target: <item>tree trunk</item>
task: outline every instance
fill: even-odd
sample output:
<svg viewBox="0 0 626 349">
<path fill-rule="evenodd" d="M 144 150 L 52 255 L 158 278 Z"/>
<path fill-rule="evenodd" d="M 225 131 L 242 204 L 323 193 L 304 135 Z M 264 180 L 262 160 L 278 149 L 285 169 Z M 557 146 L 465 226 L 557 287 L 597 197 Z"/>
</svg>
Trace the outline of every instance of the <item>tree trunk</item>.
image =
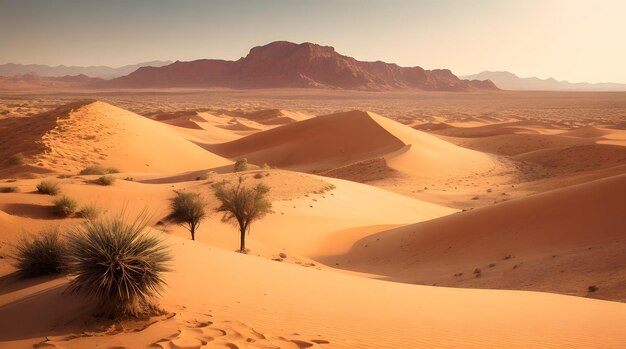
<svg viewBox="0 0 626 349">
<path fill-rule="evenodd" d="M 241 228 L 240 231 L 240 252 L 242 253 L 246 253 L 245 246 L 245 233 L 246 229 L 245 228 Z"/>
</svg>

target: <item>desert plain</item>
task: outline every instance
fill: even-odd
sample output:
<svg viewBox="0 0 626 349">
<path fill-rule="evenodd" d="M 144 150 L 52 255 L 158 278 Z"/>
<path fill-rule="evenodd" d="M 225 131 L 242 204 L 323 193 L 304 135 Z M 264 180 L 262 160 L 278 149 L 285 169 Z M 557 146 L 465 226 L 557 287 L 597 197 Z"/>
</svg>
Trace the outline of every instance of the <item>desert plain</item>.
<svg viewBox="0 0 626 349">
<path fill-rule="evenodd" d="M 0 348 L 586 348 L 626 348 L 626 92 L 376 92 L 293 89 L 240 90 L 238 89 L 59 90 L 7 89 L 0 91 L 0 190 L 0 219 Z M 79 217 L 62 218 L 54 213 L 51 196 L 37 193 L 36 185 L 45 179 L 58 182 L 62 193 L 105 214 L 150 212 L 149 231 L 164 240 L 174 255 L 165 279 L 168 285 L 159 299 L 164 314 L 146 319 L 117 321 L 94 316 L 91 300 L 64 292 L 71 277 L 62 274 L 29 279 L 17 278 L 12 256 L 21 238 L 52 227 L 64 231 L 85 221 Z M 238 253 L 238 230 L 211 210 L 192 241 L 183 226 L 167 221 L 170 199 L 181 189 L 202 194 L 213 208 L 218 206 L 210 184 L 243 176 L 245 184 L 266 183 L 274 212 L 253 224 L 247 239 L 248 254 Z M 92 183 L 97 176 L 79 174 L 89 166 L 115 167 L 115 183 L 107 187 Z M 246 157 L 249 169 L 234 173 L 234 161 Z M 22 153 L 19 163 L 10 159 Z"/>
</svg>

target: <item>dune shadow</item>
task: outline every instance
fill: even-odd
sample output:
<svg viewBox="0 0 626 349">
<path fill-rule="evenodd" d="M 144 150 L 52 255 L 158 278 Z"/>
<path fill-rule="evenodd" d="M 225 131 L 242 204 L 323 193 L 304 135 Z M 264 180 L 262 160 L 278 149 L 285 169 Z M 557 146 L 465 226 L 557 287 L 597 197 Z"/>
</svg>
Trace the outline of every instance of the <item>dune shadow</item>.
<svg viewBox="0 0 626 349">
<path fill-rule="evenodd" d="M 45 219 L 52 220 L 63 219 L 58 215 L 54 214 L 52 205 L 27 204 L 23 203 L 8 203 L 3 206 L 2 210 L 10 215 L 28 218 L 39 219 Z"/>
<path fill-rule="evenodd" d="M 92 314 L 92 307 L 84 297 L 65 295 L 65 284 L 57 284 L 14 300 L 6 304 L 0 305 L 0 319 L 6 319 L 11 321 L 2 321 L 0 328 L 0 342 L 28 339 L 32 338 L 36 340 L 39 336 L 43 341 L 46 336 L 57 336 L 77 332 L 79 325 L 77 319 Z M 19 283 L 21 287 L 36 286 L 38 280 L 29 280 L 26 284 Z"/>
</svg>

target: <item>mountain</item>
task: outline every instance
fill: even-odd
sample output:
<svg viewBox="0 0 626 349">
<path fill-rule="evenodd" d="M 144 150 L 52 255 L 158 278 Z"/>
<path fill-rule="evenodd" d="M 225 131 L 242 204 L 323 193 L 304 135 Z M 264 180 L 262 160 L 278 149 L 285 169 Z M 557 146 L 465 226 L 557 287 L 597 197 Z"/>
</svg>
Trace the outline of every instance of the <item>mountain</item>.
<svg viewBox="0 0 626 349">
<path fill-rule="evenodd" d="M 239 88 L 319 88 L 369 90 L 414 89 L 433 91 L 452 91 L 495 90 L 499 89 L 490 81 L 477 81 L 461 80 L 447 69 L 427 70 L 420 67 L 404 67 L 379 61 L 373 62 L 365 62 L 337 53 L 334 48 L 310 43 L 297 44 L 284 41 L 280 41 L 252 48 L 247 56 L 235 61 L 204 59 L 186 62 L 179 61 L 163 67 L 143 67 L 126 76 L 114 79 L 104 85 L 112 87 L 216 87 Z"/>
<path fill-rule="evenodd" d="M 541 79 L 536 77 L 522 78 L 512 73 L 505 71 L 485 71 L 473 75 L 461 76 L 462 79 L 479 80 L 490 80 L 495 83 L 498 87 L 507 90 L 526 90 L 549 91 L 626 91 L 626 84 L 612 83 L 573 83 L 566 81 L 558 81 L 553 78 Z"/>
<path fill-rule="evenodd" d="M 16 75 L 8 77 L 0 76 L 0 90 L 4 89 L 8 89 L 12 90 L 17 89 L 59 88 L 73 88 L 86 86 L 95 84 L 104 80 L 90 77 L 83 74 L 70 76 L 70 75 L 58 77 L 49 77 L 41 76 L 32 72 L 31 73 Z"/>
<path fill-rule="evenodd" d="M 126 75 L 136 70 L 141 67 L 149 66 L 153 66 L 157 67 L 167 65 L 173 63 L 170 61 L 153 61 L 146 62 L 114 68 L 106 66 L 90 66 L 86 67 L 76 66 L 66 66 L 62 65 L 56 66 L 52 66 L 36 64 L 27 64 L 29 65 L 10 63 L 0 65 L 0 76 L 12 76 L 31 73 L 34 73 L 40 76 L 51 77 L 56 77 L 82 75 L 107 79 L 115 78 Z"/>
</svg>

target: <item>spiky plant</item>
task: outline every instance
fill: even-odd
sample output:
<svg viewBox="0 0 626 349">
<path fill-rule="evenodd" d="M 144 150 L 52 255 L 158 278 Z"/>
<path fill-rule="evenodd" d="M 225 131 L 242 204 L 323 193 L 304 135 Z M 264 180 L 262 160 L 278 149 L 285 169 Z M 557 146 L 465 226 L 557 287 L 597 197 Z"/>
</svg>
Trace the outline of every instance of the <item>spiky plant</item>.
<svg viewBox="0 0 626 349">
<path fill-rule="evenodd" d="M 76 277 L 69 283 L 69 292 L 74 293 L 81 293 L 94 298 L 105 315 L 115 318 L 126 317 L 137 317 L 154 313 L 157 308 L 154 301 L 166 284 L 163 274 L 169 270 L 167 264 L 171 259 L 169 251 L 162 240 L 146 230 L 147 220 L 143 214 L 131 223 L 127 223 L 121 216 L 94 221 L 88 221 L 74 230 L 68 239 L 67 268 L 71 275 Z"/>
<path fill-rule="evenodd" d="M 26 237 L 20 240 L 16 246 L 15 261 L 14 265 L 21 277 L 34 277 L 62 272 L 63 266 L 63 261 L 65 248 L 56 230 L 44 230 L 38 234 Z"/>
</svg>

